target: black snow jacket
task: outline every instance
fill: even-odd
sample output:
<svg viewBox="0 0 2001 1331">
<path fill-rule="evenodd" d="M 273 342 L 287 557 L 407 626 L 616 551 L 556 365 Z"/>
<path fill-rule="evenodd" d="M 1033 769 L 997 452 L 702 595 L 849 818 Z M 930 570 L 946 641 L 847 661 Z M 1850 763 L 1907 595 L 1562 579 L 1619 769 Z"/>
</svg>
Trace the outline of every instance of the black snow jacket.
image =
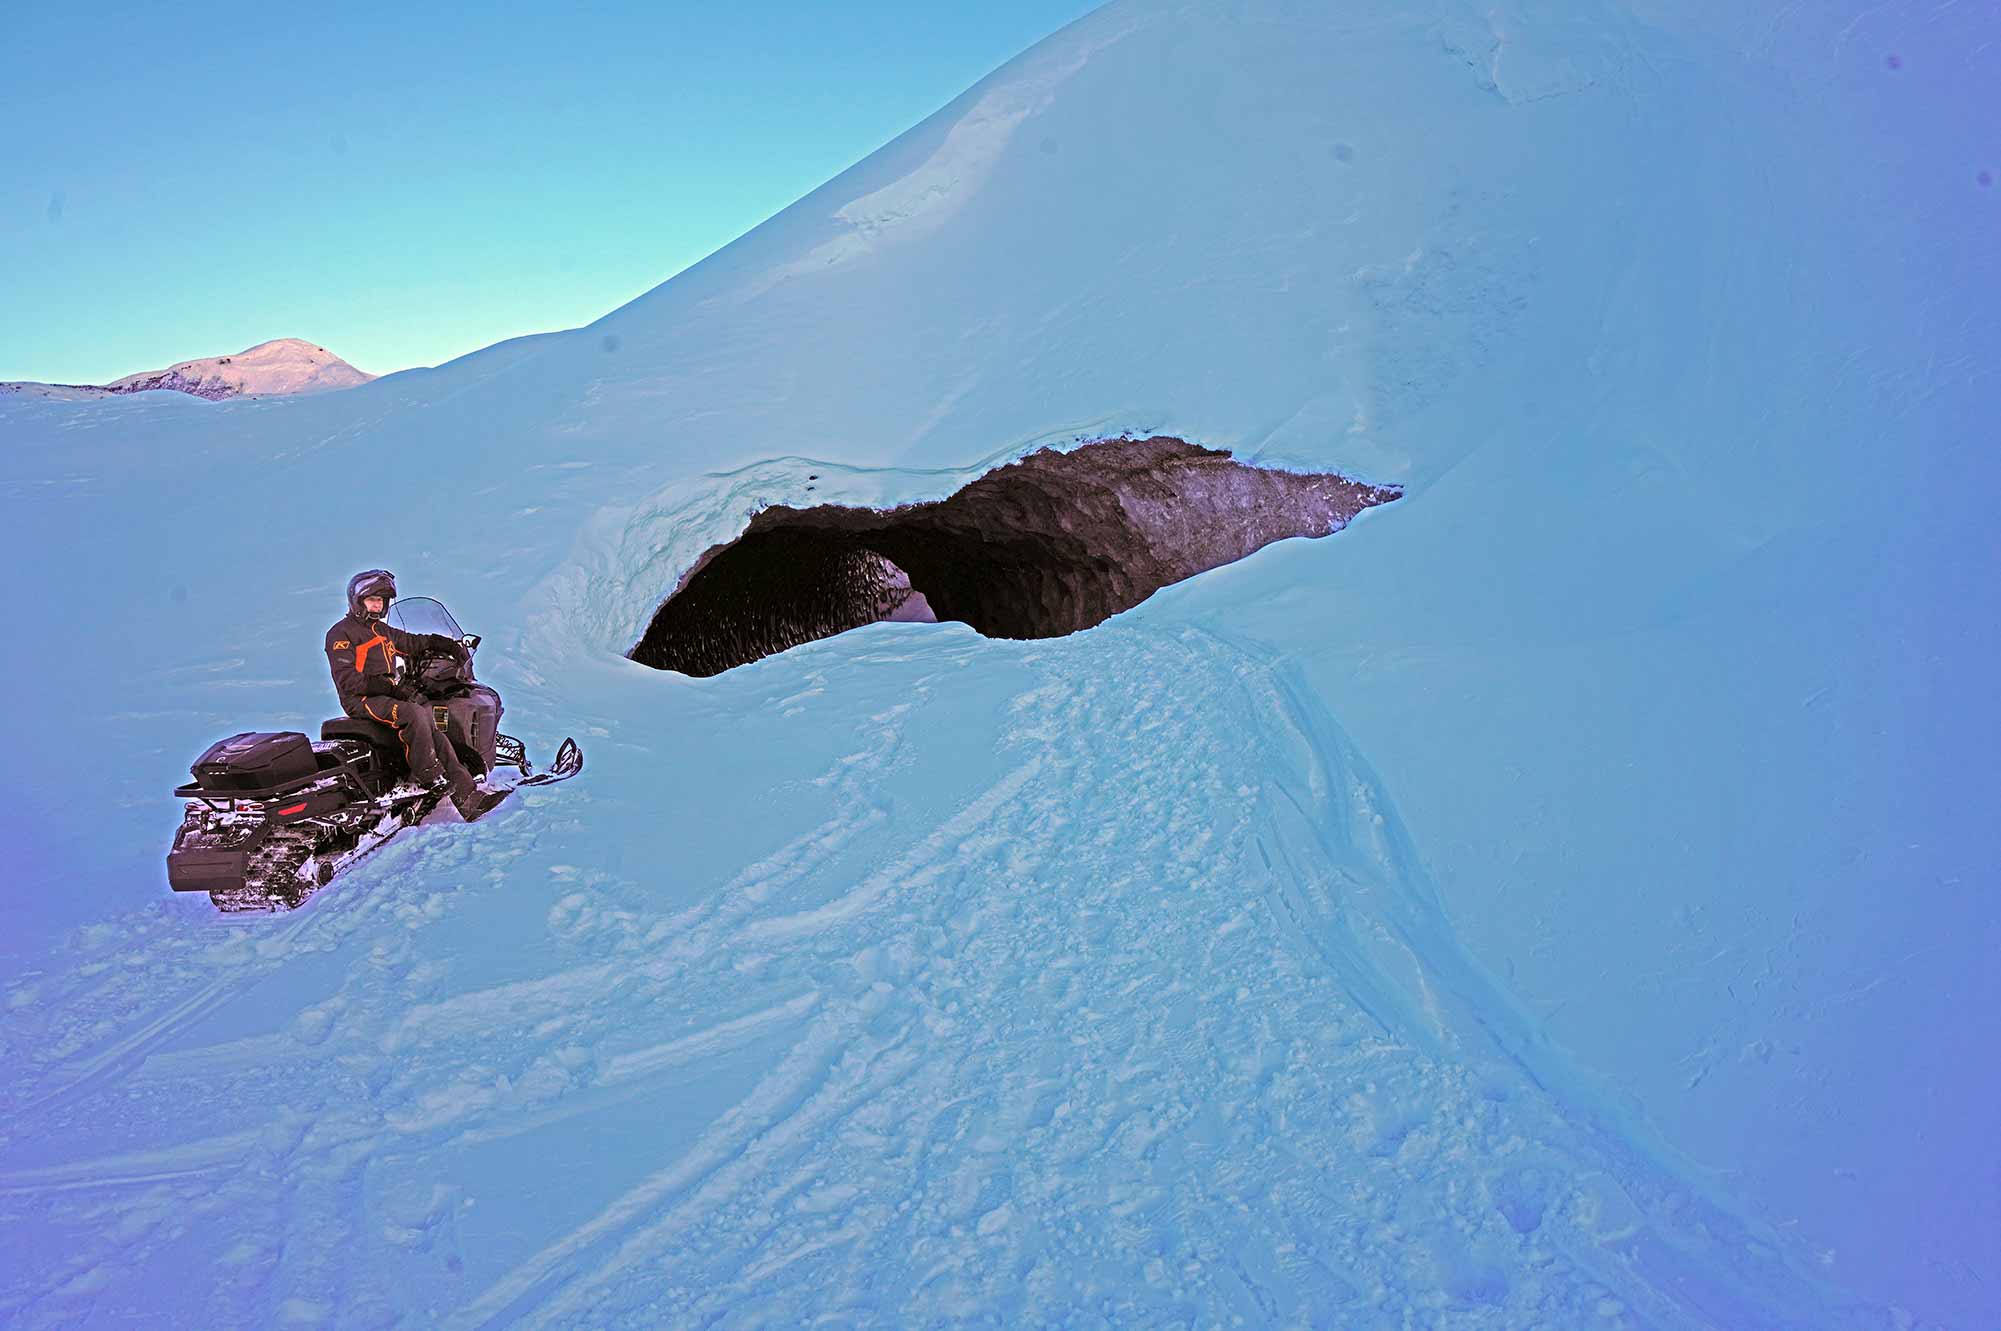
<svg viewBox="0 0 2001 1331">
<path fill-rule="evenodd" d="M 424 652 L 457 653 L 460 644 L 448 636 L 412 633 L 391 626 L 379 619 L 371 620 L 350 613 L 330 628 L 326 636 L 326 648 L 334 684 L 344 711 L 358 716 L 362 697 L 390 697 L 413 701 L 421 695 L 411 683 L 394 683 L 394 656 L 399 653 L 409 660 Z"/>
</svg>

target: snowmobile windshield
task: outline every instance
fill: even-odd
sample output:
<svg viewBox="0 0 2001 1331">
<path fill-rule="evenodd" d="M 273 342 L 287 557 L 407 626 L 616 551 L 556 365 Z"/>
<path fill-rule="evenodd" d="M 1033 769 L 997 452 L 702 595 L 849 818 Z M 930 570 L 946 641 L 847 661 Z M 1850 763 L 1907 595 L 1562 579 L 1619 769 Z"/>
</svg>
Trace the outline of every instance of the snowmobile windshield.
<svg viewBox="0 0 2001 1331">
<path fill-rule="evenodd" d="M 441 602 L 426 596 L 394 600 L 384 618 L 393 627 L 417 634 L 439 634 L 458 640 L 465 636 L 459 625 Z"/>
</svg>

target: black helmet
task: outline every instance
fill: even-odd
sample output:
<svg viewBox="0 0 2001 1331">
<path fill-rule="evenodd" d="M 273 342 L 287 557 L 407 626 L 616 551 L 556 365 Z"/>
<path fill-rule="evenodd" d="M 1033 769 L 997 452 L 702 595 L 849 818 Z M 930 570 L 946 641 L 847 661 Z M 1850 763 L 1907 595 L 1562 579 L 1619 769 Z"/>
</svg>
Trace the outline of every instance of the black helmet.
<svg viewBox="0 0 2001 1331">
<path fill-rule="evenodd" d="M 389 603 L 398 595 L 394 575 L 387 570 L 375 569 L 356 574 L 347 584 L 347 600 L 350 613 L 358 618 L 367 619 L 368 615 L 362 604 L 365 597 L 379 595 L 385 598 L 385 614 Z"/>
</svg>

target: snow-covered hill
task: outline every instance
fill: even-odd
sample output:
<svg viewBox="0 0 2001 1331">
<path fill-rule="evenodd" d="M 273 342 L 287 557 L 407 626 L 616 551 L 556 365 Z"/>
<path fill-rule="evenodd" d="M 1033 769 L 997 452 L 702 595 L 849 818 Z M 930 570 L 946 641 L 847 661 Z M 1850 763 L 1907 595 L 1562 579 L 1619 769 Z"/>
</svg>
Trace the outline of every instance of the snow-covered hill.
<svg viewBox="0 0 2001 1331">
<path fill-rule="evenodd" d="M 1997 280 L 1983 19 L 1971 6 L 1118 1 L 1027 52 L 931 119 L 688 273 L 595 323 L 333 394 L 190 404 L 157 393 L 86 404 L 0 398 L 1 549 L 18 643 L 5 792 L 10 917 L 0 1015 L 0 1320 L 15 1324 L 597 1326 L 850 1324 L 1982 1328 L 1996 1321 L 1993 1099 L 1995 745 L 1991 404 Z M 698 681 L 624 660 L 662 595 L 762 506 L 931 500 L 1035 448 L 1130 430 L 1405 488 L 1332 538 L 1277 543 L 1069 638 L 1012 643 L 949 624 L 880 623 Z M 209 740 L 244 728 L 313 727 L 332 705 L 319 646 L 349 572 L 381 564 L 458 611 L 531 747 L 576 732 L 590 768 L 477 826 L 412 833 L 294 916 L 242 923 L 164 892 L 173 785 Z"/>
<path fill-rule="evenodd" d="M 358 386 L 375 378 L 317 345 L 293 337 L 264 342 L 236 354 L 181 362 L 163 370 L 128 375 L 103 386 L 55 385 L 21 382 L 0 383 L 0 392 L 51 400 L 73 400 L 160 390 L 176 391 L 212 401 L 243 395 L 285 395 L 317 393 Z"/>
</svg>

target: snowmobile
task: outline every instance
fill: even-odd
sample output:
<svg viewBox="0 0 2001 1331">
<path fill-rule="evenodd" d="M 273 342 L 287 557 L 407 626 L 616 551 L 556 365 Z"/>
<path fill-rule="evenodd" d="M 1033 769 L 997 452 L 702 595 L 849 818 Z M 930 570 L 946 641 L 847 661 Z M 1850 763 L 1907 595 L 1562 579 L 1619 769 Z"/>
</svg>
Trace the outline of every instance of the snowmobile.
<svg viewBox="0 0 2001 1331">
<path fill-rule="evenodd" d="M 299 732 L 245 732 L 216 742 L 192 764 L 193 780 L 174 789 L 188 804 L 166 860 L 170 885 L 176 892 L 205 892 L 223 912 L 290 910 L 393 835 L 430 817 L 445 797 L 413 782 L 401 742 L 391 727 L 342 715 L 323 722 L 318 742 Z M 395 680 L 412 684 L 438 707 L 440 732 L 447 733 L 468 770 L 502 791 L 561 782 L 581 771 L 583 757 L 573 739 L 565 738 L 547 771 L 535 772 L 518 737 L 497 735 L 494 766 L 519 773 L 511 785 L 499 785 L 453 727 L 447 732 L 441 700 L 473 684 L 469 663 L 481 639 L 464 633 L 442 604 L 429 597 L 394 601 L 387 619 L 412 633 L 444 635 L 465 645 L 465 659 L 437 653 L 395 661 Z"/>
</svg>

